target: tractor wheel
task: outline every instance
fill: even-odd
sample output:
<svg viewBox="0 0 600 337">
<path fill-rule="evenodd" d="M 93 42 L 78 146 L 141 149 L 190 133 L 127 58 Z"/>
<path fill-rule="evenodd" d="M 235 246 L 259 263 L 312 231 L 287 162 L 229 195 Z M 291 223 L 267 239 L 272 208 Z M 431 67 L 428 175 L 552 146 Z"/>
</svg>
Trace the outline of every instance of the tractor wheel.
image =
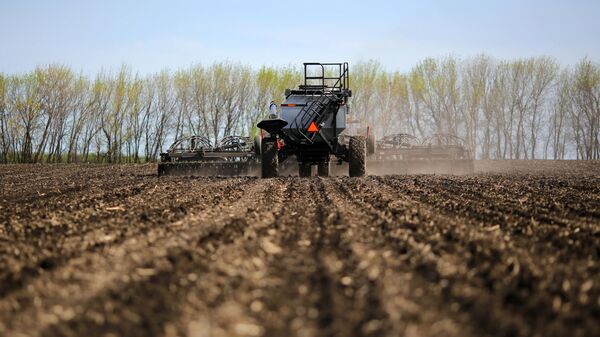
<svg viewBox="0 0 600 337">
<path fill-rule="evenodd" d="M 254 151 L 257 158 L 260 158 L 261 154 L 261 150 L 262 138 L 260 135 L 258 135 L 254 137 Z"/>
<path fill-rule="evenodd" d="M 370 129 L 368 135 L 366 142 L 367 142 L 367 154 L 370 155 L 374 154 L 376 150 L 376 139 L 372 129 Z"/>
<path fill-rule="evenodd" d="M 365 175 L 366 171 L 366 144 L 365 137 L 361 136 L 355 136 L 350 138 L 349 145 L 349 177 L 361 177 Z"/>
<path fill-rule="evenodd" d="M 323 177 L 328 177 L 330 174 L 330 165 L 329 161 L 322 161 L 324 162 L 319 162 L 317 167 L 318 169 L 318 176 Z"/>
<path fill-rule="evenodd" d="M 165 164 L 159 163 L 157 169 L 157 173 L 159 177 L 165 175 L 166 173 L 166 168 Z"/>
<path fill-rule="evenodd" d="M 310 177 L 312 173 L 312 167 L 310 163 L 306 164 L 307 163 L 299 163 L 299 176 L 302 177 Z"/>
<path fill-rule="evenodd" d="M 278 176 L 278 152 L 277 145 L 275 141 L 271 141 L 263 140 L 261 144 L 261 174 L 262 178 L 270 178 Z"/>
</svg>

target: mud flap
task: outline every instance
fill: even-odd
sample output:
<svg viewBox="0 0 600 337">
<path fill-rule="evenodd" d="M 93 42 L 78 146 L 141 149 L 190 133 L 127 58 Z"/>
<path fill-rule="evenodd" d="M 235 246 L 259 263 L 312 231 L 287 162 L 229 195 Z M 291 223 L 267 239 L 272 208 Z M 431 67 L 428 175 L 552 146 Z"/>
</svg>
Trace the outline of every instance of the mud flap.
<svg viewBox="0 0 600 337">
<path fill-rule="evenodd" d="M 317 168 L 317 172 L 318 176 L 323 177 L 329 177 L 330 173 L 330 163 L 329 161 L 326 161 L 318 163 Z"/>
<path fill-rule="evenodd" d="M 354 136 L 350 138 L 348 149 L 349 153 L 349 177 L 363 177 L 366 173 L 366 142 L 365 137 L 361 136 Z"/>
<path fill-rule="evenodd" d="M 279 176 L 278 164 L 278 150 L 276 140 L 269 140 L 263 139 L 261 147 L 261 178 L 271 178 Z"/>
</svg>

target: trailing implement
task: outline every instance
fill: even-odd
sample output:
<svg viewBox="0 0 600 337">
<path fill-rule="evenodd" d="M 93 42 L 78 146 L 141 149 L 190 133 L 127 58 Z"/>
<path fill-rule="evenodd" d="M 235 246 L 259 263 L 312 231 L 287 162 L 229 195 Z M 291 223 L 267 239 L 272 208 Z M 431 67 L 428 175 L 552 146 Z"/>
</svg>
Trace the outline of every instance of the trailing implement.
<svg viewBox="0 0 600 337">
<path fill-rule="evenodd" d="M 373 155 L 369 157 L 369 165 L 376 174 L 428 173 L 451 174 L 465 174 L 474 172 L 474 161 L 472 152 L 462 138 L 448 134 L 434 134 L 420 142 L 417 137 L 407 134 L 391 134 L 376 142 L 375 151 Z"/>
<path fill-rule="evenodd" d="M 260 143 L 260 137 L 253 138 L 238 136 L 229 136 L 222 139 L 215 147 L 208 138 L 200 136 L 190 136 L 177 139 L 165 153 L 161 153 L 161 161 L 158 166 L 158 175 L 188 175 L 211 176 L 223 176 L 254 175 L 259 171 Z"/>
</svg>

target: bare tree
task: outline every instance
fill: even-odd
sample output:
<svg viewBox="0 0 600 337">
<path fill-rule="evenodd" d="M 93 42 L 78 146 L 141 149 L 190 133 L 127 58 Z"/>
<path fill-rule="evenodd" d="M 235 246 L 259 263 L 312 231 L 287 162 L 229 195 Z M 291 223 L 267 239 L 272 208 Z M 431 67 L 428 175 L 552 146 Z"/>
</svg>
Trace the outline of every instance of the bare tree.
<svg viewBox="0 0 600 337">
<path fill-rule="evenodd" d="M 415 69 L 416 73 L 421 80 L 420 96 L 419 98 L 425 108 L 423 111 L 426 115 L 433 123 L 433 132 L 442 133 L 458 134 L 461 114 L 460 99 L 461 101 L 460 89 L 457 66 L 457 62 L 452 56 L 442 60 L 426 59 L 417 65 Z"/>
<path fill-rule="evenodd" d="M 600 145 L 599 140 L 600 126 L 600 67 L 585 59 L 577 65 L 573 74 L 573 83 L 572 98 L 574 106 L 572 110 L 572 117 L 574 124 L 578 158 L 587 159 L 600 159 Z"/>
<path fill-rule="evenodd" d="M 546 57 L 534 59 L 531 89 L 530 95 L 531 101 L 530 111 L 528 115 L 529 135 L 529 141 L 530 158 L 535 160 L 538 146 L 538 139 L 543 132 L 541 129 L 541 122 L 550 118 L 544 113 L 547 103 L 546 96 L 554 83 L 558 72 L 558 66 L 553 59 Z"/>
<path fill-rule="evenodd" d="M 101 130 L 103 130 L 105 137 L 108 133 L 110 141 L 110 132 L 107 132 L 107 123 L 110 123 L 109 112 L 113 88 L 112 81 L 109 75 L 104 72 L 102 72 L 97 75 L 92 88 L 92 93 L 89 101 L 92 117 L 93 115 L 92 123 L 88 124 L 85 131 L 84 152 L 84 159 L 86 162 L 89 160 L 90 148 L 94 139 L 96 144 L 96 160 L 101 161 L 100 155 L 101 141 L 97 138 Z M 109 149 L 112 144 L 108 144 Z"/>
<path fill-rule="evenodd" d="M 351 106 L 351 115 L 360 121 L 362 128 L 368 125 L 372 125 L 378 128 L 377 110 L 380 106 L 377 100 L 376 82 L 378 77 L 381 72 L 381 66 L 379 62 L 373 61 L 359 63 L 354 66 L 350 74 L 350 80 L 353 90 L 353 96 Z"/>
<path fill-rule="evenodd" d="M 180 138 L 186 131 L 185 121 L 191 115 L 192 105 L 192 89 L 191 80 L 192 82 L 191 72 L 180 70 L 174 74 L 173 82 L 174 82 L 175 97 L 177 106 L 176 111 L 174 124 L 175 130 L 175 139 Z"/>
<path fill-rule="evenodd" d="M 39 86 L 35 75 L 31 74 L 21 76 L 11 76 L 7 98 L 11 111 L 16 117 L 15 124 L 15 143 L 13 147 L 15 149 L 16 161 L 27 163 L 33 162 L 33 151 L 35 134 L 40 126 L 42 116 L 40 107 Z"/>
<path fill-rule="evenodd" d="M 0 163 L 8 163 L 9 161 L 8 155 L 10 150 L 10 139 L 8 123 L 9 115 L 7 109 L 7 104 L 6 100 L 7 92 L 7 79 L 4 74 L 0 73 Z"/>
<path fill-rule="evenodd" d="M 150 141 L 149 153 L 146 154 L 146 160 L 151 161 L 155 160 L 163 147 L 170 125 L 171 117 L 175 113 L 176 102 L 172 83 L 170 79 L 170 74 L 165 70 L 153 77 L 152 82 L 155 89 L 155 98 L 154 103 L 151 107 L 151 118 L 149 121 L 151 128 L 146 128 L 147 132 L 152 132 L 147 137 L 147 142 Z"/>
<path fill-rule="evenodd" d="M 490 120 L 485 111 L 486 98 L 489 94 L 491 86 L 490 80 L 492 71 L 493 71 L 490 59 L 483 54 L 471 60 L 466 62 L 463 69 L 464 75 L 462 80 L 463 102 L 463 116 L 467 143 L 473 150 L 477 150 L 477 146 L 480 142 L 484 158 L 489 158 L 490 136 Z M 480 120 L 482 119 L 487 122 L 483 132 L 483 141 L 479 142 L 478 133 L 480 130 Z"/>
<path fill-rule="evenodd" d="M 570 74 L 569 72 L 565 70 L 560 75 L 555 93 L 554 102 L 552 108 L 552 113 L 550 121 L 549 140 L 546 145 L 546 151 L 549 143 L 552 143 L 552 159 L 564 159 L 566 155 L 567 131 L 568 124 L 567 119 L 572 113 L 571 89 Z"/>
<path fill-rule="evenodd" d="M 70 114 L 75 107 L 79 94 L 75 89 L 75 77 L 72 71 L 68 67 L 60 65 L 49 65 L 48 67 L 36 69 L 36 74 L 40 83 L 40 95 L 46 123 L 40 144 L 35 156 L 35 161 L 40 161 L 42 156 L 46 154 L 46 162 L 61 162 L 64 148 L 64 140 L 67 134 L 67 122 Z"/>
<path fill-rule="evenodd" d="M 194 134 L 199 135 L 209 135 L 209 115 L 210 107 L 209 103 L 210 87 L 210 81 L 208 73 L 200 64 L 191 69 L 192 83 L 192 107 L 195 111 L 195 114 L 190 114 L 188 122 Z"/>
</svg>

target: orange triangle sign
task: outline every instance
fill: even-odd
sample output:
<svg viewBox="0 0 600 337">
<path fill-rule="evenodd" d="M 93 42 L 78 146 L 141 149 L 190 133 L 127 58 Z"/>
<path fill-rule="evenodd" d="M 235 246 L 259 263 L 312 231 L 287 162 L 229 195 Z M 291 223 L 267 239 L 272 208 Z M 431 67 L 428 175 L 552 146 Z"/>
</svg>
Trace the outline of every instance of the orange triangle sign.
<svg viewBox="0 0 600 337">
<path fill-rule="evenodd" d="M 317 126 L 313 120 L 309 126 L 307 131 L 313 133 L 319 132 L 319 128 L 318 130 Z"/>
</svg>

